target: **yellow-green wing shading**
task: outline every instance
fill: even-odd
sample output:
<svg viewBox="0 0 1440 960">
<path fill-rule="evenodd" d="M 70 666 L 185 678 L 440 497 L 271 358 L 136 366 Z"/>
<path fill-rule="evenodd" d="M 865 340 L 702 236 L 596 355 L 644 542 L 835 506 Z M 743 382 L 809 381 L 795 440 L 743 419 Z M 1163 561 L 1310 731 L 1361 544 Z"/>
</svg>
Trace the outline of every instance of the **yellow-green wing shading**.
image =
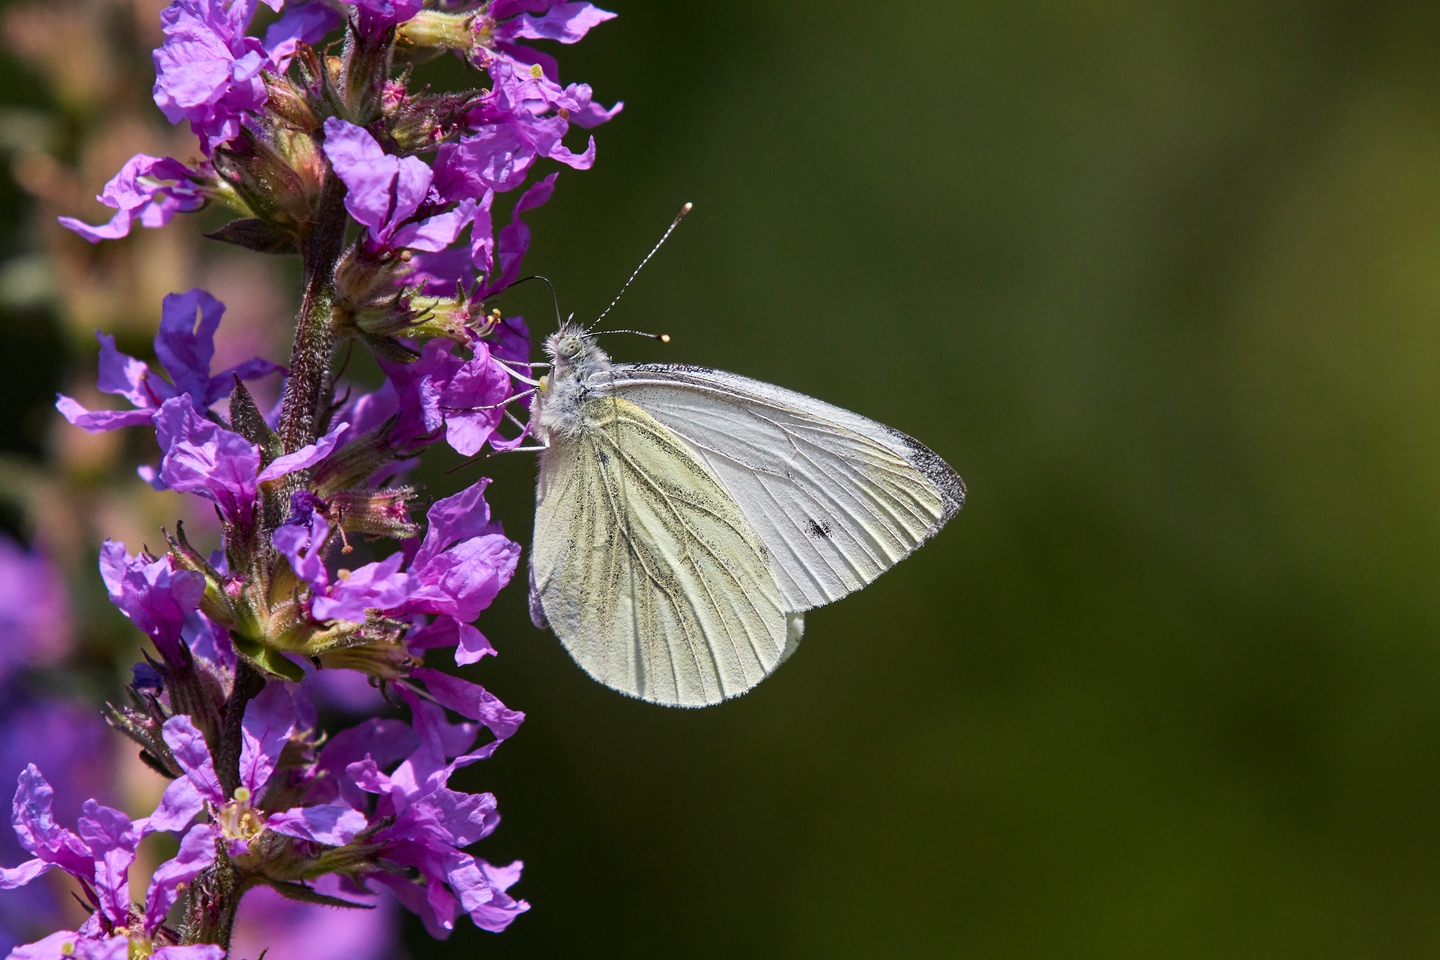
<svg viewBox="0 0 1440 960">
<path fill-rule="evenodd" d="M 774 669 L 786 653 L 788 621 L 798 633 L 798 618 L 787 617 L 764 546 L 715 474 L 665 427 L 634 404 L 611 396 L 588 400 L 583 409 L 586 427 L 577 437 L 555 437 L 541 459 L 532 565 L 532 599 L 575 660 L 597 680 L 621 692 L 666 705 L 704 706 L 747 691 Z"/>
</svg>

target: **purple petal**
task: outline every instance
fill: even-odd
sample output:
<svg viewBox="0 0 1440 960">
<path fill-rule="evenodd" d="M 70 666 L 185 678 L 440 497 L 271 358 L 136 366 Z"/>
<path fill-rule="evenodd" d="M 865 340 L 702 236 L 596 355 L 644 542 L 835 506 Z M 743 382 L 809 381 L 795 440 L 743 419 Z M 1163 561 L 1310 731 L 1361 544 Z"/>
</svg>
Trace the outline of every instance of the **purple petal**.
<svg viewBox="0 0 1440 960">
<path fill-rule="evenodd" d="M 471 224 L 471 234 L 470 257 L 472 265 L 480 274 L 487 274 L 492 270 L 495 244 L 491 211 L 495 191 L 487 189 L 475 209 Z"/>
<path fill-rule="evenodd" d="M 390 229 L 410 218 L 425 200 L 428 194 L 433 176 L 431 169 L 423 160 L 413 156 L 399 157 L 395 180 L 395 197 L 389 221 Z"/>
<path fill-rule="evenodd" d="M 365 815 L 347 805 L 336 804 L 294 808 L 268 817 L 266 827 L 278 833 L 331 846 L 344 846 L 369 825 Z"/>
<path fill-rule="evenodd" d="M 84 804 L 84 813 L 78 821 L 78 834 L 90 848 L 94 862 L 93 884 L 106 917 L 117 924 L 128 921 L 130 905 L 128 881 L 128 869 L 134 862 L 140 835 L 128 815 L 90 800 Z"/>
<path fill-rule="evenodd" d="M 390 793 L 390 778 L 383 773 L 372 758 L 368 758 L 349 764 L 345 768 L 345 774 L 354 785 L 367 793 L 384 794 Z"/>
<path fill-rule="evenodd" d="M 419 668 L 412 675 L 423 681 L 427 689 L 437 702 L 461 715 L 482 722 L 499 739 L 506 739 L 515 733 L 524 718 L 523 712 L 509 709 L 495 697 L 480 686 L 431 668 Z"/>
<path fill-rule="evenodd" d="M 487 288 L 487 292 L 509 286 L 519 277 L 521 263 L 530 243 L 530 231 L 521 218 L 522 213 L 546 203 L 553 193 L 556 175 L 552 173 L 526 190 L 515 206 L 514 216 L 511 223 L 501 230 L 497 245 L 497 256 L 501 273 L 498 283 Z"/>
<path fill-rule="evenodd" d="M 485 877 L 492 893 L 491 900 L 468 911 L 473 923 L 482 929 L 493 932 L 502 931 L 521 913 L 529 910 L 529 903 L 523 900 L 515 900 L 506 893 L 509 887 L 519 880 L 523 865 L 520 860 L 503 867 L 495 867 L 483 861 L 476 861 Z"/>
<path fill-rule="evenodd" d="M 252 791 L 254 802 L 259 801 L 284 748 L 289 741 L 296 725 L 296 714 L 292 696 L 283 682 L 269 683 L 247 706 L 242 725 L 242 743 L 239 770 L 241 783 Z"/>
<path fill-rule="evenodd" d="M 324 563 L 324 553 L 331 527 L 319 513 L 312 510 L 307 519 L 303 517 L 293 518 L 280 526 L 271 537 L 273 545 L 289 562 L 294 573 L 319 593 L 324 591 L 329 582 L 329 575 Z"/>
<path fill-rule="evenodd" d="M 508 22 L 497 25 L 495 35 L 504 38 L 550 39 L 569 44 L 579 41 L 592 27 L 615 17 L 615 13 L 602 10 L 588 3 L 575 2 L 558 4 L 550 8 L 543 16 L 537 17 L 527 13 Z"/>
<path fill-rule="evenodd" d="M 215 827 L 207 823 L 197 824 L 186 833 L 174 858 L 162 864 L 155 870 L 146 895 L 146 914 L 145 925 L 147 932 L 154 932 L 178 897 L 181 886 L 192 881 L 216 860 Z"/>
<path fill-rule="evenodd" d="M 479 630 L 472 625 L 457 622 L 458 626 L 457 648 L 454 656 L 457 664 L 464 665 L 476 662 L 485 656 L 496 654 L 495 648 Z"/>
<path fill-rule="evenodd" d="M 382 227 L 391 209 L 393 183 L 398 166 L 398 159 L 385 153 L 373 136 L 360 127 L 335 117 L 325 120 L 323 149 L 335 172 L 347 187 L 346 208 L 357 221 L 375 231 Z"/>
<path fill-rule="evenodd" d="M 215 773 L 210 751 L 202 735 L 187 715 L 177 715 L 167 720 L 162 729 L 162 735 L 179 765 L 201 796 L 217 805 L 225 803 L 227 799 Z"/>
<path fill-rule="evenodd" d="M 347 423 L 336 423 L 328 433 L 313 443 L 301 448 L 293 453 L 278 457 L 260 472 L 257 478 L 259 482 L 266 482 L 312 466 L 318 463 L 331 453 L 349 428 Z"/>
<path fill-rule="evenodd" d="M 150 818 L 150 825 L 154 830 L 162 832 L 177 832 L 186 827 L 205 807 L 205 799 L 189 777 L 181 777 L 171 782 L 167 787 L 156 810 Z"/>
<path fill-rule="evenodd" d="M 421 567 L 417 565 L 414 569 L 422 585 L 395 614 L 401 616 L 414 612 L 446 613 L 464 622 L 471 622 L 492 602 L 499 591 L 513 576 L 519 557 L 519 546 L 499 535 L 472 538 L 457 544 Z"/>
<path fill-rule="evenodd" d="M 455 209 L 400 228 L 391 239 L 391 245 L 426 252 L 437 252 L 444 249 L 456 240 L 465 227 L 475 219 L 476 203 L 472 200 L 464 200 Z"/>
<path fill-rule="evenodd" d="M 331 116 L 324 123 L 325 139 L 323 148 L 335 172 L 347 187 L 346 208 L 357 221 L 368 228 L 371 240 L 386 244 L 397 225 L 412 216 L 427 196 L 432 178 L 430 167 L 416 157 L 400 158 L 386 154 L 375 139 L 365 129 Z"/>
<path fill-rule="evenodd" d="M 97 387 L 103 392 L 124 397 L 137 407 L 153 411 L 165 400 L 176 395 L 172 385 L 155 376 L 145 363 L 118 351 L 113 337 L 96 330 L 96 336 L 100 346 Z"/>
<path fill-rule="evenodd" d="M 62 395 L 57 395 L 56 407 L 69 422 L 91 433 L 104 432 L 120 428 L 132 426 L 148 425 L 153 422 L 154 413 L 153 409 L 146 409 L 127 411 L 88 411 L 72 398 Z"/>
<path fill-rule="evenodd" d="M 182 492 L 194 492 L 215 501 L 227 519 L 233 523 L 247 524 L 251 521 L 257 493 L 256 485 L 260 462 L 259 450 L 243 437 L 198 416 L 191 405 L 180 397 L 165 401 L 156 417 L 157 439 L 164 453 L 160 468 L 160 478 L 172 489 Z"/>
<path fill-rule="evenodd" d="M 363 624 L 368 609 L 388 610 L 397 606 L 416 592 L 419 582 L 411 573 L 399 571 L 405 559 L 401 553 L 395 553 L 381 561 L 362 566 L 343 579 L 338 579 L 330 585 L 326 595 L 317 595 L 312 602 L 312 615 L 318 620 L 341 619 Z"/>
<path fill-rule="evenodd" d="M 321 751 L 318 763 L 319 769 L 328 772 L 340 782 L 340 794 L 348 803 L 357 808 L 363 805 L 363 799 L 344 774 L 347 767 L 369 756 L 379 767 L 388 767 L 414 751 L 418 745 L 418 739 L 409 724 L 393 719 L 372 718 L 353 727 L 341 731 L 328 741 Z"/>
<path fill-rule="evenodd" d="M 22 848 L 43 860 L 53 863 L 75 876 L 89 878 L 93 869 L 93 861 L 88 849 L 78 836 L 57 824 L 52 815 L 53 790 L 32 762 L 20 773 L 13 806 L 12 823 Z"/>
<path fill-rule="evenodd" d="M 440 555 L 446 548 L 459 540 L 500 533 L 499 523 L 492 523 L 484 493 L 490 482 L 489 478 L 482 478 L 479 482 L 452 496 L 436 501 L 427 512 L 427 532 L 413 562 L 414 568 L 423 567 Z"/>
<path fill-rule="evenodd" d="M 53 863 L 36 858 L 28 861 L 15 868 L 0 868 L 0 889 L 13 889 L 24 886 L 57 865 Z"/>
<path fill-rule="evenodd" d="M 117 211 L 107 224 L 92 227 L 72 217 L 60 217 L 59 222 L 92 243 L 127 236 L 135 220 L 151 228 L 165 225 L 176 213 L 196 210 L 204 204 L 204 195 L 192 179 L 195 173 L 173 159 L 137 154 L 128 161 L 106 185 L 97 200 Z M 162 184 L 162 180 L 174 181 L 173 187 Z"/>
<path fill-rule="evenodd" d="M 492 361 L 487 346 L 482 343 L 476 345 L 474 358 L 463 365 L 446 385 L 441 394 L 441 405 L 446 415 L 446 440 L 453 449 L 465 456 L 472 456 L 480 452 L 503 416 L 503 410 L 499 405 L 513 393 L 510 374 L 504 367 Z"/>
<path fill-rule="evenodd" d="M 437 187 L 446 199 L 479 199 L 487 189 L 497 192 L 506 192 L 520 185 L 539 154 L 527 143 L 522 141 L 512 125 L 501 123 L 482 126 L 475 134 L 465 137 L 457 144 L 446 144 L 436 152 Z"/>
<path fill-rule="evenodd" d="M 590 86 L 582 83 L 568 85 L 555 103 L 555 108 L 567 111 L 569 115 L 568 119 L 570 123 L 585 128 L 592 128 L 611 119 L 623 109 L 623 102 L 617 102 L 613 107 L 606 109 L 593 102 L 593 92 Z"/>
<path fill-rule="evenodd" d="M 210 368 L 215 351 L 214 335 L 225 309 L 223 304 L 206 291 L 195 288 L 187 292 L 167 295 L 163 300 L 161 321 L 154 343 L 156 354 L 168 373 L 177 393 L 189 395 L 198 412 L 209 406 Z"/>
</svg>

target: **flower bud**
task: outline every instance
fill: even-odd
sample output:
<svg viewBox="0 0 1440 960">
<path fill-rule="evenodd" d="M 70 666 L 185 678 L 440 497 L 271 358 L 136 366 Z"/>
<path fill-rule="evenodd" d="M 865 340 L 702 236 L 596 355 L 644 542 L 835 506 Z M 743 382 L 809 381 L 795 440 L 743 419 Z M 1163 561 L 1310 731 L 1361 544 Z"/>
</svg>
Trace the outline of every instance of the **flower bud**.
<svg viewBox="0 0 1440 960">
<path fill-rule="evenodd" d="M 386 78 L 391 76 L 391 59 L 394 28 L 389 27 L 374 35 L 352 29 L 347 39 L 343 61 L 335 84 L 342 96 L 347 120 L 365 128 L 381 115 L 381 104 Z"/>
<path fill-rule="evenodd" d="M 413 49 L 421 51 L 438 50 L 452 50 L 467 55 L 475 45 L 479 37 L 478 31 L 485 31 L 486 37 L 493 28 L 493 22 L 490 18 L 472 13 L 454 13 L 435 10 L 422 10 L 409 20 L 397 26 L 395 39 L 397 49 L 403 52 Z"/>
<path fill-rule="evenodd" d="M 324 165 L 311 137 L 285 128 L 274 130 L 271 137 L 262 137 L 247 127 L 242 130 L 242 136 L 215 152 L 213 160 L 217 172 L 231 185 L 255 216 L 263 220 L 289 227 L 302 228 L 309 222 L 320 188 Z"/>
<path fill-rule="evenodd" d="M 320 496 L 329 497 L 364 483 L 380 468 L 402 456 L 404 452 L 395 450 L 390 443 L 389 435 L 395 421 L 394 417 L 377 428 L 342 446 L 318 465 L 312 478 L 311 487 Z"/>
<path fill-rule="evenodd" d="M 395 624 L 389 628 L 390 635 L 361 645 L 339 647 L 319 655 L 318 659 L 323 669 L 353 669 L 384 681 L 394 681 L 406 677 L 419 663 L 409 652 L 400 639 L 401 625 Z M 379 622 L 373 621 L 365 627 L 365 634 L 370 634 Z"/>
<path fill-rule="evenodd" d="M 321 126 L 307 96 L 290 80 L 267 71 L 262 74 L 268 97 L 266 105 L 272 115 L 300 133 L 312 134 Z"/>
<path fill-rule="evenodd" d="M 480 100 L 481 94 L 467 92 L 405 96 L 401 87 L 401 96 L 386 100 L 385 111 L 390 132 L 402 153 L 409 153 L 433 148 L 458 136 L 463 128 L 465 115 L 475 107 Z"/>
<path fill-rule="evenodd" d="M 416 498 L 416 488 L 403 486 L 372 491 L 343 491 L 331 497 L 328 506 L 329 515 L 345 532 L 404 539 L 420 535 L 420 527 L 409 519 L 408 503 Z"/>
</svg>

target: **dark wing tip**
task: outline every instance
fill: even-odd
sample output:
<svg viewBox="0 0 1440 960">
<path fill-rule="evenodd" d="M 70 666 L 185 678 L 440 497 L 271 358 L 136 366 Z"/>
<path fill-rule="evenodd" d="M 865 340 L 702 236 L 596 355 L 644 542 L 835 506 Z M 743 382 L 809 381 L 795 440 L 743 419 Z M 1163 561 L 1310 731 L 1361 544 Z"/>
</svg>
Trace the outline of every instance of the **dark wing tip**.
<svg viewBox="0 0 1440 960">
<path fill-rule="evenodd" d="M 943 504 L 943 514 L 935 526 L 936 531 L 951 519 L 963 507 L 967 491 L 963 479 L 945 460 L 929 448 L 907 435 L 899 434 L 903 438 L 908 450 L 907 458 L 940 492 Z"/>
</svg>

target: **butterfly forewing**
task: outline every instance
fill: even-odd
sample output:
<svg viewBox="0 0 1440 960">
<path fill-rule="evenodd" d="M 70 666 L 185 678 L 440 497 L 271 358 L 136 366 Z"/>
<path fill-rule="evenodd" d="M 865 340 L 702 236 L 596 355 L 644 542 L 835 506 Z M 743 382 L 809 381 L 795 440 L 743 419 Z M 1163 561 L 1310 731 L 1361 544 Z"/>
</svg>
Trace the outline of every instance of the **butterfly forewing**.
<svg viewBox="0 0 1440 960">
<path fill-rule="evenodd" d="M 884 425 L 794 391 L 720 371 L 676 365 L 615 365 L 609 389 L 642 408 L 675 434 L 718 476 L 765 546 L 787 610 L 798 611 L 829 603 L 867 584 L 934 534 L 963 504 L 965 489 L 960 477 L 935 454 L 911 438 Z"/>
<path fill-rule="evenodd" d="M 787 650 L 788 617 L 765 545 L 721 481 L 697 454 L 646 411 L 624 399 L 611 396 L 587 400 L 583 407 L 584 429 L 569 437 L 555 436 L 541 461 L 532 570 L 532 599 L 577 662 L 595 678 L 622 692 L 663 704 L 701 706 L 747 691 L 773 670 Z"/>
</svg>

